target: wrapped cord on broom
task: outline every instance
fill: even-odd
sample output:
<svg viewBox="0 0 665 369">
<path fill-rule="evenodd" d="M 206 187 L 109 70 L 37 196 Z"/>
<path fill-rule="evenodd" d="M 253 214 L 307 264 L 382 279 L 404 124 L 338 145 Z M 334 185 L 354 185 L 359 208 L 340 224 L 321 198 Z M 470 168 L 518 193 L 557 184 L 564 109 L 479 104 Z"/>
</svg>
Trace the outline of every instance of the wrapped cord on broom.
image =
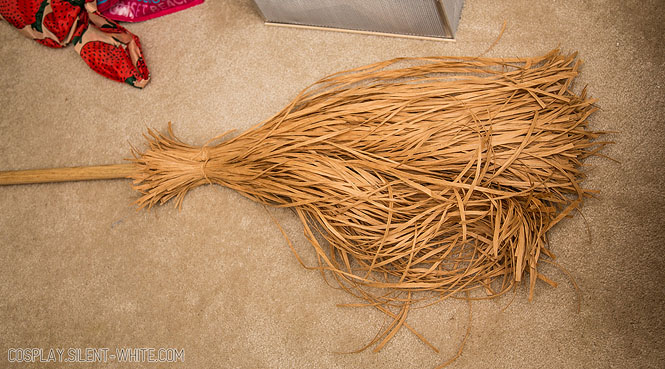
<svg viewBox="0 0 665 369">
<path fill-rule="evenodd" d="M 595 154 L 606 143 L 596 140 L 602 133 L 588 128 L 588 117 L 596 110 L 593 98 L 573 92 L 570 85 L 579 72 L 580 60 L 555 50 L 536 58 L 490 58 L 456 57 L 400 58 L 341 72 L 324 78 L 303 91 L 282 112 L 239 135 L 213 145 L 195 146 L 178 141 L 170 127 L 166 135 L 150 130 L 146 136 L 149 146 L 144 152 L 135 150 L 131 163 L 110 168 L 119 177 L 132 177 L 133 187 L 142 194 L 135 202 L 142 208 L 173 200 L 178 207 L 189 189 L 210 183 L 229 187 L 262 204 L 295 209 L 320 263 L 315 267 L 345 290 L 392 317 L 395 322 L 373 340 L 379 350 L 404 325 L 410 305 L 428 299 L 442 299 L 452 296 L 483 298 L 498 297 L 526 279 L 532 299 L 536 279 L 555 284 L 537 270 L 540 258 L 553 256 L 547 247 L 547 231 L 594 193 L 582 187 L 582 159 Z M 4 173 L 1 178 L 14 178 L 21 173 Z"/>
</svg>

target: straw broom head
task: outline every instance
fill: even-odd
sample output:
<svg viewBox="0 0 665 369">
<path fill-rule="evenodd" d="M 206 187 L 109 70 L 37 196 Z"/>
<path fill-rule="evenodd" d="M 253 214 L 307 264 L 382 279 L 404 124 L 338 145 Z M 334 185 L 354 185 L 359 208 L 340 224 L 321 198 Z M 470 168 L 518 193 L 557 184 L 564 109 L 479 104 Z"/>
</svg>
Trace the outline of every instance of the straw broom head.
<svg viewBox="0 0 665 369">
<path fill-rule="evenodd" d="M 484 287 L 493 295 L 506 291 L 528 271 L 531 287 L 539 275 L 536 268 L 541 253 L 547 253 L 546 232 L 592 193 L 581 187 L 581 160 L 595 153 L 604 143 L 594 141 L 601 133 L 587 129 L 587 118 L 596 109 L 586 93 L 576 94 L 569 89 L 581 63 L 574 55 L 564 55 L 557 49 L 539 58 L 505 59 L 451 57 L 395 59 L 328 76 L 305 90 L 283 111 L 239 136 L 214 145 L 198 147 L 185 144 L 175 137 L 170 127 L 167 135 L 149 131 L 149 150 L 134 155 L 139 169 L 134 175 L 134 187 L 143 194 L 136 203 L 143 208 L 174 199 L 178 206 L 189 189 L 209 182 L 229 187 L 263 204 L 294 208 L 305 227 L 305 232 L 321 259 L 321 268 L 333 272 L 338 281 L 358 293 L 358 286 L 389 288 L 402 291 L 437 291 L 444 295 Z M 321 235 L 329 245 L 323 246 L 314 235 Z M 393 298 L 362 296 L 384 302 Z M 491 287 L 494 280 L 502 280 L 496 291 Z"/>
</svg>

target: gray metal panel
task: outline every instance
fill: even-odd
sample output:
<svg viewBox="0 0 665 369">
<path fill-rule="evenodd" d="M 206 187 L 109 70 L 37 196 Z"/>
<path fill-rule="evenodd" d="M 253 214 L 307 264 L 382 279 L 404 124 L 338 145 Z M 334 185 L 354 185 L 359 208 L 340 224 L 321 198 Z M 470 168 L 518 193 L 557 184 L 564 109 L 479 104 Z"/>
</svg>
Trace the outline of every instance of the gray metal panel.
<svg viewBox="0 0 665 369">
<path fill-rule="evenodd" d="M 410 0 L 406 1 L 394 0 L 254 0 L 268 22 L 337 28 L 364 31 L 388 33 L 430 37 L 452 38 L 458 21 L 442 14 L 444 9 L 447 13 L 449 8 L 454 11 L 456 2 L 460 10 L 463 0 L 446 0 L 449 5 L 445 5 L 436 0 Z"/>
<path fill-rule="evenodd" d="M 452 37 L 454 37 L 458 26 L 461 15 L 463 4 L 463 0 L 440 0 L 445 13 L 445 16 L 450 27 L 452 33 Z"/>
</svg>

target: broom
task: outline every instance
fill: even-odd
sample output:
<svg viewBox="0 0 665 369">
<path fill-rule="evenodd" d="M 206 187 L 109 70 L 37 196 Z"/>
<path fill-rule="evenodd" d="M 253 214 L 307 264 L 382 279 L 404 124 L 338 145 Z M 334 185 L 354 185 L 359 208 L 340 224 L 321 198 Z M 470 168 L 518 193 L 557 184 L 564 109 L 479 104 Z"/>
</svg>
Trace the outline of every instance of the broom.
<svg viewBox="0 0 665 369">
<path fill-rule="evenodd" d="M 294 209 L 318 258 L 318 269 L 325 278 L 332 277 L 340 287 L 390 316 L 394 322 L 371 341 L 379 351 L 403 325 L 427 341 L 404 322 L 411 305 L 430 299 L 437 301 L 463 293 L 467 299 L 488 298 L 504 295 L 525 278 L 531 301 L 537 278 L 553 286 L 557 284 L 538 271 L 538 262 L 555 258 L 547 247 L 547 231 L 595 192 L 581 187 L 581 160 L 596 154 L 606 143 L 595 140 L 603 133 L 589 129 L 587 119 L 597 109 L 585 90 L 578 94 L 570 89 L 581 63 L 577 57 L 555 50 L 536 58 L 489 58 L 461 57 L 398 58 L 330 75 L 302 91 L 287 107 L 273 117 L 231 139 L 219 136 L 200 147 L 186 144 L 175 137 L 170 123 L 166 134 L 150 130 L 145 135 L 149 147 L 142 152 L 132 148 L 133 158 L 121 165 L 1 172 L 0 185 L 119 178 L 131 178 L 140 196 L 135 203 L 143 209 L 172 200 L 179 207 L 189 189 L 206 184 L 217 184 L 231 188 L 251 199 L 267 205 Z"/>
</svg>

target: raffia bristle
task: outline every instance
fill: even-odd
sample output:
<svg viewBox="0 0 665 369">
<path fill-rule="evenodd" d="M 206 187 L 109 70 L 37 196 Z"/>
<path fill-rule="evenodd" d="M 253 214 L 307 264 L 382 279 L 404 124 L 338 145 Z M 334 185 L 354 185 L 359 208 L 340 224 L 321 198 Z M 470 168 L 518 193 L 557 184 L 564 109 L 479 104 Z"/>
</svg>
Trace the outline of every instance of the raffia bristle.
<svg viewBox="0 0 665 369">
<path fill-rule="evenodd" d="M 546 232 L 593 193 L 581 187 L 581 162 L 605 144 L 596 140 L 602 133 L 588 129 L 587 119 L 595 110 L 594 99 L 570 89 L 581 62 L 575 56 L 554 50 L 542 57 L 501 59 L 462 57 L 399 58 L 327 76 L 303 91 L 280 113 L 242 134 L 214 145 L 192 146 L 180 142 L 169 127 L 168 134 L 148 133 L 149 150 L 134 155 L 140 170 L 134 177 L 134 187 L 143 194 L 136 203 L 144 208 L 173 199 L 178 207 L 189 189 L 207 183 L 221 184 L 265 205 L 294 208 L 321 263 L 313 268 L 327 271 L 342 288 L 396 319 L 393 325 L 372 341 L 380 349 L 404 323 L 410 305 L 425 298 L 417 293 L 428 290 L 440 299 L 477 290 L 485 291 L 487 297 L 496 297 L 510 290 L 527 275 L 531 299 L 536 278 L 554 284 L 537 270 L 539 257 L 553 257 L 547 247 Z"/>
</svg>

